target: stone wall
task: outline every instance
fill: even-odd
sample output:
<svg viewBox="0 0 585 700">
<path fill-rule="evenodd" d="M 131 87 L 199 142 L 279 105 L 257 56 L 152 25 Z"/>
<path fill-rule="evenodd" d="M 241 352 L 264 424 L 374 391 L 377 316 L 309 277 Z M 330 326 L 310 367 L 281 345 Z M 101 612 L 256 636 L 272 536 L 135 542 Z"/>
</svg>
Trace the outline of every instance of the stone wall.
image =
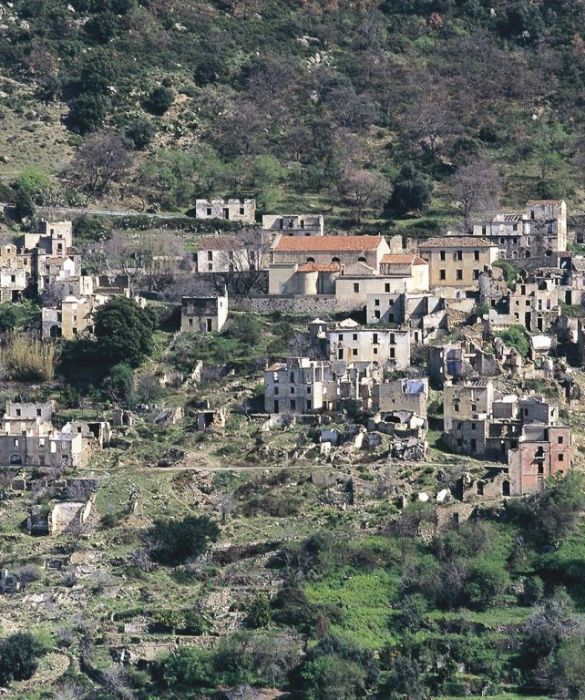
<svg viewBox="0 0 585 700">
<path fill-rule="evenodd" d="M 234 296 L 230 297 L 230 310 L 247 311 L 262 314 L 268 314 L 278 311 L 282 313 L 304 315 L 314 317 L 329 316 L 338 313 L 357 311 L 363 311 L 365 304 L 349 299 L 338 299 L 332 295 L 314 296 Z"/>
</svg>

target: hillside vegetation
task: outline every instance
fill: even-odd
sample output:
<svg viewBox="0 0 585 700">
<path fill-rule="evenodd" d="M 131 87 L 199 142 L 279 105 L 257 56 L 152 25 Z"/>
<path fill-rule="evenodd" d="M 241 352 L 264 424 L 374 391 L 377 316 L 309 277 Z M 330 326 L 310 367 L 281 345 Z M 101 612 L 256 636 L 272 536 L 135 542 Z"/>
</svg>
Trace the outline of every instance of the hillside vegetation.
<svg viewBox="0 0 585 700">
<path fill-rule="evenodd" d="M 35 173 L 26 183 L 36 203 L 81 202 L 107 198 L 140 206 L 189 209 L 196 195 L 235 193 L 257 195 L 261 210 L 315 208 L 330 214 L 330 226 L 386 227 L 405 219 L 414 234 L 427 235 L 447 221 L 459 221 L 471 181 L 475 193 L 471 208 L 489 208 L 501 192 L 507 204 L 517 204 L 528 198 L 565 196 L 579 203 L 583 156 L 582 97 L 585 77 L 584 6 L 571 1 L 395 0 L 229 0 L 212 2 L 112 0 L 19 0 L 1 4 L 0 80 L 5 182 L 16 181 L 23 167 L 35 165 Z M 68 180 L 54 178 L 65 168 Z"/>
</svg>

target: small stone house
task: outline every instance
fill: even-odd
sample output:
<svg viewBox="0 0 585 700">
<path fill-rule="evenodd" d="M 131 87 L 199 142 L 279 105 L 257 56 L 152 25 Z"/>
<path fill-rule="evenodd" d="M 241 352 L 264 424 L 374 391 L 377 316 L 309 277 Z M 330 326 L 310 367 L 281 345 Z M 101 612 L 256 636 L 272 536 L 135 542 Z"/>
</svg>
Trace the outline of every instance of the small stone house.
<svg viewBox="0 0 585 700">
<path fill-rule="evenodd" d="M 427 418 L 428 382 L 427 378 L 417 378 L 415 379 L 401 379 L 375 384 L 372 391 L 373 395 L 372 407 L 374 411 L 382 413 L 396 411 L 410 412 L 420 417 Z"/>
<path fill-rule="evenodd" d="M 334 408 L 337 397 L 337 385 L 332 370 L 330 362 L 310 359 L 305 357 L 288 358 L 286 362 L 271 364 L 265 371 L 265 411 L 272 414 L 277 413 L 306 414 Z"/>
<path fill-rule="evenodd" d="M 329 355 L 331 360 L 341 360 L 347 362 L 363 362 L 372 363 L 397 369 L 407 369 L 410 365 L 410 332 L 408 328 L 382 329 L 363 327 L 351 319 L 347 319 L 329 328 L 326 334 Z"/>
<path fill-rule="evenodd" d="M 491 380 L 484 378 L 475 378 L 473 379 L 465 379 L 455 383 L 449 380 L 444 383 L 443 392 L 443 419 L 445 432 L 450 432 L 455 421 L 477 418 L 481 414 L 491 414 L 494 397 L 494 389 Z"/>
<path fill-rule="evenodd" d="M 255 199 L 249 199 L 232 198 L 228 199 L 196 199 L 195 215 L 197 219 L 222 219 L 228 221 L 232 221 L 250 223 L 254 223 L 256 214 L 256 203 Z"/>
<path fill-rule="evenodd" d="M 228 294 L 226 289 L 223 295 L 212 296 L 208 297 L 183 297 L 181 308 L 181 332 L 218 332 L 222 330 L 228 318 Z"/>
<path fill-rule="evenodd" d="M 280 233 L 285 236 L 324 236 L 324 219 L 323 215 L 315 214 L 273 215 L 262 215 L 262 229 L 275 234 Z"/>
</svg>

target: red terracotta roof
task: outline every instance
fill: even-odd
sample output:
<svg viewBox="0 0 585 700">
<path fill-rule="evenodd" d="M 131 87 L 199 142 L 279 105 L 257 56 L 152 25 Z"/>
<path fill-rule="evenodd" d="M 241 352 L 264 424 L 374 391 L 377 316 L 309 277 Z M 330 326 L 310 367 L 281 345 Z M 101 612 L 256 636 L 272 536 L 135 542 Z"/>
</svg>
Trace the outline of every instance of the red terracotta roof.
<svg viewBox="0 0 585 700">
<path fill-rule="evenodd" d="M 380 244 L 385 240 L 380 236 L 363 235 L 365 236 L 305 236 L 301 237 L 283 236 L 278 240 L 274 248 L 275 251 L 284 252 L 323 252 L 352 251 L 356 252 L 368 250 L 376 250 Z"/>
<path fill-rule="evenodd" d="M 337 263 L 324 264 L 312 263 L 307 263 L 302 265 L 298 268 L 298 272 L 302 273 L 317 272 L 335 272 L 340 271 L 340 265 Z"/>
<path fill-rule="evenodd" d="M 395 264 L 402 265 L 409 264 L 414 265 L 429 264 L 416 254 L 387 254 L 382 257 L 381 262 L 383 264 Z"/>
</svg>

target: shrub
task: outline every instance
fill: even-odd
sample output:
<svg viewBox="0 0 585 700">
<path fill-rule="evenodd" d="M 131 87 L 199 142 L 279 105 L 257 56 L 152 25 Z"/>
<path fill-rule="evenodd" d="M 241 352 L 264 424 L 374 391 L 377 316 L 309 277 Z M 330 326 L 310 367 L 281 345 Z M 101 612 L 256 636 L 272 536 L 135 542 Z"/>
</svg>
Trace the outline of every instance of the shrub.
<svg viewBox="0 0 585 700">
<path fill-rule="evenodd" d="M 261 339 L 263 332 L 262 324 L 259 318 L 251 314 L 246 313 L 234 317 L 231 321 L 228 327 L 224 333 L 226 336 L 250 345 L 256 345 Z"/>
<path fill-rule="evenodd" d="M 7 346 L 1 353 L 1 357 L 7 376 L 11 379 L 22 381 L 52 381 L 54 376 L 55 358 L 55 349 L 52 345 L 18 335 L 11 338 Z"/>
<path fill-rule="evenodd" d="M 47 650 L 43 643 L 30 633 L 16 633 L 6 638 L 0 642 L 0 685 L 5 686 L 15 680 L 25 680 L 30 679 L 37 667 L 39 659 Z"/>
<path fill-rule="evenodd" d="M 91 241 L 103 241 L 109 239 L 111 235 L 109 228 L 105 225 L 102 218 L 83 215 L 76 218 L 73 222 L 73 233 L 75 238 Z"/>
<path fill-rule="evenodd" d="M 0 333 L 5 333 L 14 330 L 18 319 L 18 315 L 13 305 L 11 304 L 2 304 L 0 307 Z"/>
<path fill-rule="evenodd" d="M 493 562 L 480 560 L 473 563 L 470 568 L 468 577 L 464 585 L 463 591 L 465 599 L 469 607 L 481 610 L 484 610 L 494 605 L 498 599 L 505 591 L 509 583 L 509 579 L 507 573 L 502 569 L 495 566 Z"/>
<path fill-rule="evenodd" d="M 82 93 L 72 102 L 68 119 L 70 125 L 79 132 L 83 134 L 97 129 L 103 124 L 110 106 L 109 101 L 105 96 L 100 94 Z"/>
<path fill-rule="evenodd" d="M 508 261 L 504 260 L 498 260 L 493 263 L 493 267 L 499 268 L 503 270 L 505 280 L 509 287 L 514 288 L 517 278 L 518 274 L 518 270 L 513 264 Z"/>
<path fill-rule="evenodd" d="M 314 698 L 315 700 L 344 698 L 348 700 L 365 695 L 377 682 L 379 671 L 378 664 L 371 651 L 364 649 L 345 639 L 333 636 L 326 636 L 313 648 L 308 652 L 306 661 L 303 665 L 300 673 L 303 689 L 307 698 Z"/>
<path fill-rule="evenodd" d="M 258 594 L 252 601 L 248 607 L 247 612 L 246 623 L 248 627 L 255 629 L 268 626 L 271 620 L 271 611 L 269 598 L 264 594 Z"/>
<path fill-rule="evenodd" d="M 155 628 L 159 631 L 168 632 L 166 631 L 174 632 L 183 625 L 184 620 L 183 616 L 179 611 L 172 609 L 164 609 L 156 612 L 153 617 L 154 618 Z"/>
<path fill-rule="evenodd" d="M 523 326 L 514 325 L 496 334 L 507 344 L 505 345 L 515 348 L 523 358 L 527 357 L 530 350 L 530 344 L 528 336 Z"/>
<path fill-rule="evenodd" d="M 175 566 L 201 554 L 206 550 L 209 543 L 216 541 L 220 533 L 219 528 L 215 522 L 205 516 L 189 516 L 179 521 L 156 521 L 150 533 L 155 544 L 153 556 L 158 562 L 166 565 Z"/>
<path fill-rule="evenodd" d="M 209 687 L 214 685 L 215 679 L 213 668 L 213 657 L 210 651 L 188 646 L 184 646 L 173 652 L 168 656 L 164 658 L 161 664 L 161 673 L 163 682 L 168 688 L 173 689 L 183 687 Z"/>
<path fill-rule="evenodd" d="M 163 115 L 170 107 L 174 101 L 174 92 L 169 88 L 162 86 L 153 89 L 146 100 L 145 105 L 146 109 L 156 115 Z"/>
<path fill-rule="evenodd" d="M 126 135 L 132 142 L 137 149 L 141 149 L 151 143 L 155 134 L 155 128 L 150 120 L 141 118 L 136 118 L 126 129 Z"/>
</svg>

